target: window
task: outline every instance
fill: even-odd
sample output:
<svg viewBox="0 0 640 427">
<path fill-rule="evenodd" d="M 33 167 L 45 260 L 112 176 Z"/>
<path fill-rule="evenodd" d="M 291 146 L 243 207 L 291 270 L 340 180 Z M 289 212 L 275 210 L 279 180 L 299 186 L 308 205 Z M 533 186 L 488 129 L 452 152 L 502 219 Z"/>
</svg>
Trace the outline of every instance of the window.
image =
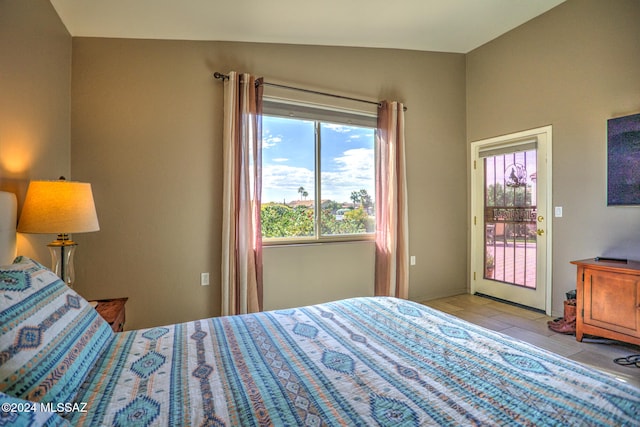
<svg viewBox="0 0 640 427">
<path fill-rule="evenodd" d="M 264 242 L 304 242 L 330 240 L 350 240 L 371 238 L 375 230 L 375 170 L 374 153 L 376 117 L 344 110 L 325 109 L 305 104 L 284 103 L 280 101 L 264 100 L 262 131 L 263 135 L 262 162 L 262 200 L 261 217 Z"/>
</svg>

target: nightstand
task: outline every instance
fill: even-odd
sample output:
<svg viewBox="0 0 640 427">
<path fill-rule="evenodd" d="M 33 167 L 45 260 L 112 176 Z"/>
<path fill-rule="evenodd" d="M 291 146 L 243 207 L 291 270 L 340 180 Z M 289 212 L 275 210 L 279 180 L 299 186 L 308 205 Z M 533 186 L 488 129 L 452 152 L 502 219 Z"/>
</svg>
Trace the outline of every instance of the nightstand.
<svg viewBox="0 0 640 427">
<path fill-rule="evenodd" d="M 128 299 L 129 298 L 117 298 L 115 299 L 106 299 L 89 301 L 90 304 L 94 306 L 99 315 L 105 319 L 110 325 L 114 332 L 122 332 L 124 327 L 125 319 L 125 305 Z"/>
</svg>

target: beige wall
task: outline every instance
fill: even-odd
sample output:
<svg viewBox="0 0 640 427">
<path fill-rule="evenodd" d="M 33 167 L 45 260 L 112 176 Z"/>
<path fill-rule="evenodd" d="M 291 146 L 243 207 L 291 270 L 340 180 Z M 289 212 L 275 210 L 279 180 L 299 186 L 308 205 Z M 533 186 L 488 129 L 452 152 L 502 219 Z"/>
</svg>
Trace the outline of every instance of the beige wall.
<svg viewBox="0 0 640 427">
<path fill-rule="evenodd" d="M 0 189 L 16 192 L 21 202 L 29 179 L 52 179 L 73 169 L 73 178 L 93 182 L 102 231 L 75 236 L 80 245 L 77 256 L 78 290 L 89 298 L 129 295 L 129 329 L 219 314 L 220 215 L 217 206 L 221 191 L 220 157 L 222 86 L 210 76 L 213 71 L 249 71 L 281 82 L 374 99 L 400 99 L 408 105 L 407 126 L 411 254 L 417 256 L 417 265 L 411 268 L 410 299 L 419 300 L 463 292 L 467 282 L 466 235 L 467 222 L 465 142 L 550 124 L 554 130 L 554 206 L 564 206 L 564 218 L 554 219 L 554 312 L 560 312 L 563 292 L 574 287 L 574 270 L 569 260 L 603 254 L 639 258 L 640 217 L 637 208 L 606 208 L 606 119 L 640 111 L 640 62 L 640 4 L 636 1 L 571 0 L 467 55 L 376 49 L 313 47 L 262 44 L 91 39 L 71 39 L 48 0 L 2 0 L 0 6 Z M 44 245 L 51 236 L 19 236 L 19 251 L 49 263 Z M 271 273 L 295 272 L 287 258 L 268 255 L 269 281 L 276 282 Z M 211 287 L 199 287 L 199 273 L 211 272 Z M 277 305 L 289 296 L 280 290 L 270 304 Z M 356 285 L 349 291 L 362 292 Z"/>
<path fill-rule="evenodd" d="M 71 37 L 48 0 L 1 0 L 0 5 L 0 190 L 14 192 L 18 197 L 20 210 L 30 179 L 56 179 L 62 175 L 70 178 L 70 98 L 71 76 Z M 18 253 L 39 259 L 46 265 L 50 265 L 49 253 L 45 245 L 55 239 L 55 235 L 18 235 Z"/>
<path fill-rule="evenodd" d="M 248 71 L 281 82 L 372 99 L 397 99 L 409 105 L 406 124 L 411 250 L 418 263 L 411 269 L 410 298 L 417 300 L 463 292 L 466 288 L 466 193 L 465 160 L 465 55 L 376 49 L 316 47 L 266 44 L 73 38 L 72 159 L 74 177 L 92 182 L 102 231 L 75 237 L 79 244 L 77 289 L 87 297 L 130 296 L 127 327 L 134 328 L 187 320 L 220 313 L 220 231 L 222 104 L 222 83 L 212 78 L 213 71 Z M 268 255 L 268 271 L 291 272 L 291 259 Z M 200 272 L 211 272 L 211 287 L 199 286 Z M 319 263 L 316 270 L 322 272 L 336 267 Z M 344 281 L 344 287 L 361 286 Z M 317 285 L 300 281 L 300 287 Z"/>
<path fill-rule="evenodd" d="M 282 245 L 266 247 L 264 251 L 264 310 L 270 310 L 302 306 L 341 299 L 362 296 L 374 296 L 373 286 L 375 266 L 375 244 L 372 240 L 366 242 L 356 242 L 304 245 Z"/>
<path fill-rule="evenodd" d="M 607 255 L 640 259 L 640 208 L 606 207 L 606 121 L 610 118 L 640 112 L 640 3 L 636 0 L 569 0 L 542 16 L 467 54 L 467 141 L 472 141 L 547 125 L 553 125 L 553 206 L 563 206 L 563 218 L 553 218 L 553 312 L 561 314 L 564 292 L 575 288 L 575 266 L 568 264 L 571 260 Z"/>
</svg>

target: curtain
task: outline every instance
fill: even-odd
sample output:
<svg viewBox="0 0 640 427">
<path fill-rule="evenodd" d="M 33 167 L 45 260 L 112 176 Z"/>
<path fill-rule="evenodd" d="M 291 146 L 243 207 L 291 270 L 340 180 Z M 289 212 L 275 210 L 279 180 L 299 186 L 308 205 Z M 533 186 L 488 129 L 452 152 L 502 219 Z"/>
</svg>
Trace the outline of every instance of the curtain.
<svg viewBox="0 0 640 427">
<path fill-rule="evenodd" d="M 261 162 L 262 82 L 253 75 L 230 72 L 224 84 L 223 166 L 223 187 L 222 274 L 222 315 L 231 315 L 262 311 L 262 245 L 260 219 L 261 179 Z"/>
<path fill-rule="evenodd" d="M 381 296 L 390 296 L 408 299 L 408 219 L 404 138 L 404 108 L 402 103 L 383 101 L 379 110 L 376 137 L 376 248 L 375 271 L 375 294 Z"/>
</svg>

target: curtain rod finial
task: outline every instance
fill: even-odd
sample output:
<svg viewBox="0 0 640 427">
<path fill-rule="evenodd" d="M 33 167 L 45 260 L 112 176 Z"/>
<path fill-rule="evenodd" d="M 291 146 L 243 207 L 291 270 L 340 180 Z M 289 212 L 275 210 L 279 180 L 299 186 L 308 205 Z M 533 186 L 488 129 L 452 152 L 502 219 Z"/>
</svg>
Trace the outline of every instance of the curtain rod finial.
<svg viewBox="0 0 640 427">
<path fill-rule="evenodd" d="M 214 74 L 214 78 L 224 80 L 228 79 L 228 76 L 216 71 Z"/>
</svg>

